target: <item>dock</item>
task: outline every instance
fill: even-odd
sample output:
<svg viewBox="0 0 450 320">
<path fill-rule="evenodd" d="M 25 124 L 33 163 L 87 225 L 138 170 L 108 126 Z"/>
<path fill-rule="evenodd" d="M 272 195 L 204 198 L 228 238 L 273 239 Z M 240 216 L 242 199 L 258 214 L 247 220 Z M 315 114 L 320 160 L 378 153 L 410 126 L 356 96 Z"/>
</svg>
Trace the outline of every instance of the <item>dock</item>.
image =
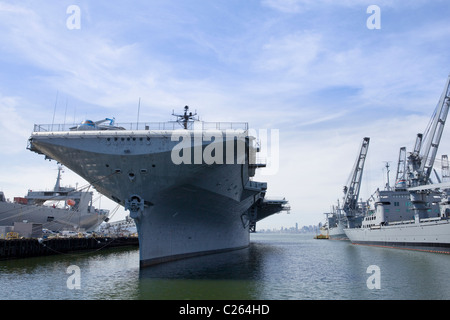
<svg viewBox="0 0 450 320">
<path fill-rule="evenodd" d="M 68 238 L 34 239 L 0 239 L 0 260 L 23 258 L 63 254 L 79 251 L 96 251 L 108 248 L 130 246 L 138 246 L 139 242 L 137 237 L 131 236 L 129 237 L 91 237 L 87 238 L 73 237 Z"/>
</svg>

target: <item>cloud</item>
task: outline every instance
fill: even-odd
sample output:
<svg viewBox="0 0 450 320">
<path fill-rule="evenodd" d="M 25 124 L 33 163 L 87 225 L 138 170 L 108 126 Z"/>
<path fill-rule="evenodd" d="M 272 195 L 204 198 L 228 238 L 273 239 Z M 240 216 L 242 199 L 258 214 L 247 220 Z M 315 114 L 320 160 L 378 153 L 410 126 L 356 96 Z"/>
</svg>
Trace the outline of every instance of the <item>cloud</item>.
<svg viewBox="0 0 450 320">
<path fill-rule="evenodd" d="M 263 0 L 262 5 L 266 6 L 279 11 L 286 13 L 297 13 L 303 11 L 307 5 L 311 3 L 311 1 L 289 0 Z"/>
<path fill-rule="evenodd" d="M 339 1 L 329 0 L 262 0 L 261 3 L 262 5 L 281 12 L 293 14 L 294 13 L 302 13 L 309 10 L 316 9 L 321 9 L 331 7 L 367 7 L 375 3 L 370 0 L 343 0 Z M 389 8 L 400 4 L 396 4 L 391 1 L 387 0 L 378 0 L 375 4 L 384 8 Z M 426 1 L 417 1 L 420 3 L 424 3 Z M 412 5 L 418 5 L 416 3 Z"/>
<path fill-rule="evenodd" d="M 26 142 L 29 136 L 31 126 L 26 113 L 22 113 L 20 110 L 23 100 L 17 97 L 5 96 L 0 94 L 0 136 L 2 137 L 0 145 L 2 154 L 15 155 L 23 151 L 26 146 Z"/>
<path fill-rule="evenodd" d="M 263 49 L 259 58 L 255 63 L 255 67 L 261 70 L 266 70 L 272 72 L 285 74 L 283 75 L 288 77 L 290 73 L 294 73 L 296 76 L 303 75 L 307 75 L 310 65 L 315 63 L 323 47 L 323 43 L 321 43 L 321 36 L 310 32 L 297 32 L 299 33 L 288 34 L 281 38 L 273 38 L 263 45 Z"/>
<path fill-rule="evenodd" d="M 0 25 L 5 32 L 5 43 L 8 43 L 8 50 L 12 51 L 19 58 L 42 71 L 41 75 L 36 75 L 46 84 L 91 103 L 108 103 L 111 108 L 129 101 L 130 94 L 135 94 L 135 88 L 151 90 L 157 74 L 163 72 L 157 62 L 149 63 L 140 55 L 139 50 L 135 44 L 116 44 L 112 39 L 103 37 L 103 33 L 84 29 L 71 31 L 66 28 L 64 24 L 49 23 L 43 19 L 45 8 L 41 8 L 39 13 L 18 6 L 10 6 L 0 11 L 4 19 Z M 106 99 L 107 95 L 116 99 Z M 61 16 L 65 18 L 63 10 Z M 137 94 L 133 99 L 137 101 Z M 145 80 L 138 84 L 141 79 Z M 142 66 L 145 71 L 143 75 Z"/>
</svg>

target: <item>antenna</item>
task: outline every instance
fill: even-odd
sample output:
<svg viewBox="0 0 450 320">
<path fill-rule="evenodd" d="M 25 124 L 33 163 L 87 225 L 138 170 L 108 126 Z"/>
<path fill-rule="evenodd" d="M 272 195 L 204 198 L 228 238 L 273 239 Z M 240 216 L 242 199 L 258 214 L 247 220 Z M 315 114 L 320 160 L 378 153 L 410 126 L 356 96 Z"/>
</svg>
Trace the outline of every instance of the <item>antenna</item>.
<svg viewBox="0 0 450 320">
<path fill-rule="evenodd" d="M 186 105 L 184 108 L 184 115 L 175 114 L 173 110 L 173 112 L 172 115 L 176 117 L 178 117 L 177 118 L 176 122 L 181 123 L 185 130 L 186 129 L 188 128 L 188 122 L 191 122 L 196 120 L 198 121 L 199 120 L 198 116 L 197 119 L 195 117 L 197 114 L 196 110 L 194 114 L 191 112 L 188 113 L 189 109 L 189 106 Z"/>
<path fill-rule="evenodd" d="M 58 90 L 57 90 L 55 102 L 54 111 L 53 115 L 52 124 L 51 128 L 52 128 L 51 130 L 53 131 L 53 127 L 55 116 L 57 103 L 58 97 L 58 92 L 59 94 Z"/>
<path fill-rule="evenodd" d="M 65 127 L 66 119 L 67 112 L 68 100 L 67 95 L 66 97 L 66 103 L 65 110 L 64 121 L 63 128 Z"/>
<path fill-rule="evenodd" d="M 140 106 L 140 102 L 141 98 L 139 97 L 138 107 L 137 118 L 137 122 L 136 129 L 138 129 L 139 120 Z"/>
<path fill-rule="evenodd" d="M 386 172 L 387 176 L 387 181 L 385 187 L 386 190 L 390 190 L 389 172 L 390 173 L 389 167 L 390 167 L 389 161 L 385 161 Z"/>
<path fill-rule="evenodd" d="M 76 119 L 76 104 L 74 108 L 73 122 L 75 125 Z"/>
</svg>

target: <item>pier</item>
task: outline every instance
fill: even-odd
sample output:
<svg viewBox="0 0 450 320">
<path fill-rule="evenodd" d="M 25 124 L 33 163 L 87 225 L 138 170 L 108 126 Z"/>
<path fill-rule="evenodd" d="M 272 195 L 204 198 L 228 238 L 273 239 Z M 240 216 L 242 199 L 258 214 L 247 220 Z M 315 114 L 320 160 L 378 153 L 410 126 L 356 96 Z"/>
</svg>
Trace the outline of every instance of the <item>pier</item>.
<svg viewBox="0 0 450 320">
<path fill-rule="evenodd" d="M 88 251 L 95 251 L 113 247 L 134 246 L 138 246 L 139 242 L 137 237 L 131 236 L 129 237 L 97 237 L 81 238 L 77 237 L 63 238 L 39 239 L 0 239 L 0 260 L 23 258 L 61 254 L 64 254 L 83 250 Z"/>
</svg>

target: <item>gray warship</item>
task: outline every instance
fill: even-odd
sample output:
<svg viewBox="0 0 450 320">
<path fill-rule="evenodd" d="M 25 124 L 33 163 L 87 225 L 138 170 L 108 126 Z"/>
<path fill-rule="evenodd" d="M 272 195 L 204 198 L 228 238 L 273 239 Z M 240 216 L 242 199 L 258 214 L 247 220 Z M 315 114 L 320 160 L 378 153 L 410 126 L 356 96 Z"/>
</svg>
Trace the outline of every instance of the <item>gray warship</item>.
<svg viewBox="0 0 450 320">
<path fill-rule="evenodd" d="M 419 133 L 416 138 L 414 150 L 407 154 L 405 147 L 401 147 L 399 153 L 395 183 L 394 187 L 390 187 L 388 183 L 384 191 L 377 189 L 368 201 L 368 210 L 360 227 L 343 229 L 347 236 L 353 243 L 359 244 L 439 252 L 450 253 L 450 246 L 449 193 L 450 183 L 437 180 L 437 184 L 431 182 L 433 167 L 448 113 L 450 100 L 450 75 L 428 126 L 425 130 L 425 134 Z"/>
<path fill-rule="evenodd" d="M 288 209 L 288 201 L 266 199 L 267 183 L 254 181 L 255 170 L 266 165 L 256 162 L 256 154 L 259 150 L 255 137 L 250 135 L 247 123 L 201 121 L 186 106 L 182 114 L 171 113 L 177 120 L 167 122 L 149 123 L 134 123 L 115 125 L 114 119 L 106 119 L 98 122 L 86 121 L 79 125 L 70 127 L 65 125 L 36 125 L 29 139 L 28 149 L 60 162 L 92 184 L 99 192 L 121 205 L 130 212 L 130 217 L 134 219 L 139 237 L 140 265 L 142 267 L 193 256 L 220 252 L 248 247 L 250 239 L 250 232 L 255 231 L 256 222 L 270 215 Z"/>
<path fill-rule="evenodd" d="M 333 206 L 331 211 L 325 213 L 326 217 L 326 221 L 324 225 L 321 229 L 321 234 L 325 236 L 329 239 L 336 240 L 348 240 L 348 239 L 343 229 L 347 227 L 347 223 L 345 215 L 342 211 L 338 203 L 337 207 Z"/>
<path fill-rule="evenodd" d="M 62 187 L 60 183 L 61 177 L 62 167 L 59 165 L 57 178 L 53 190 L 28 190 L 27 194 L 23 197 L 14 197 L 12 201 L 8 201 L 3 192 L 0 192 L 0 226 L 14 226 L 14 222 L 21 222 L 26 221 L 32 223 L 42 224 L 43 228 L 56 232 L 68 230 L 71 231 L 95 231 L 103 221 L 107 221 L 110 213 L 109 210 L 96 208 L 93 205 L 93 192 L 88 190 L 78 190 L 72 187 Z"/>
</svg>

